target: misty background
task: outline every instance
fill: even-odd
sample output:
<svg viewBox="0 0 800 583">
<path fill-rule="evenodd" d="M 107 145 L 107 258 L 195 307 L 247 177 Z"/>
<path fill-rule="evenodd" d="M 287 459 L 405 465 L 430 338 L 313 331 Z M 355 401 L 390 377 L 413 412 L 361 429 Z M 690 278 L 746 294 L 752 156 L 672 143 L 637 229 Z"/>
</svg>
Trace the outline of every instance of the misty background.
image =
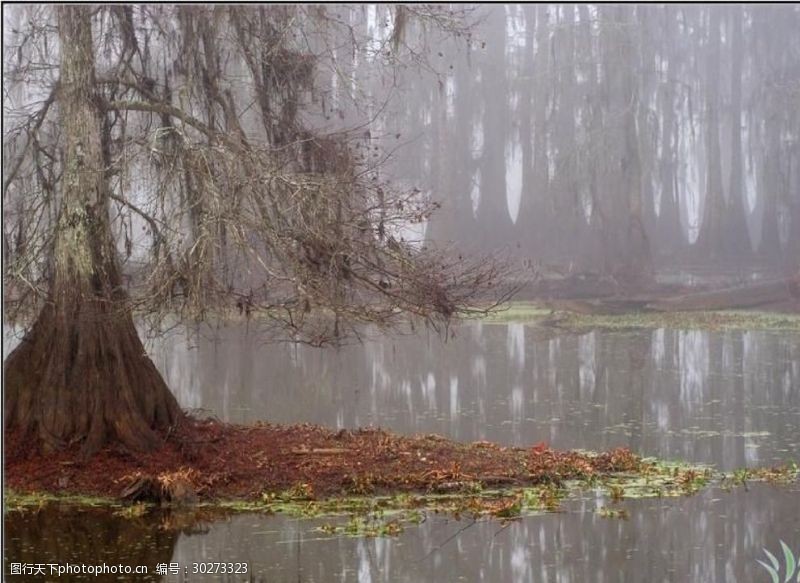
<svg viewBox="0 0 800 583">
<path fill-rule="evenodd" d="M 314 77 L 302 90 L 274 88 L 273 107 L 323 134 L 347 134 L 352 149 L 367 174 L 442 204 L 432 219 L 396 232 L 397 237 L 451 243 L 457 253 L 507 252 L 513 259 L 520 280 L 583 273 L 607 276 L 634 288 L 666 272 L 724 275 L 744 279 L 756 272 L 792 276 L 800 267 L 800 27 L 800 5 L 760 5 L 508 5 L 454 6 L 455 14 L 418 5 L 334 5 L 290 11 L 282 42 L 308 58 L 286 58 L 284 74 Z M 6 92 L 4 96 L 5 156 L 12 160 L 26 143 L 14 138 L 31 124 L 30 111 L 46 99 L 58 76 L 58 47 L 45 44 L 44 52 L 33 42 L 52 33 L 52 14 L 45 6 L 4 9 Z M 30 280 L 38 278 L 32 249 L 46 249 L 42 226 L 56 220 L 59 162 L 41 158 L 4 183 L 6 264 Z M 213 126 L 224 121 L 214 108 L 181 89 L 199 73 L 180 51 L 177 39 L 192 32 L 165 6 L 161 18 L 175 30 L 154 30 L 146 13 L 162 9 L 142 6 L 131 11 L 131 22 L 153 69 L 175 103 L 184 99 Z M 219 22 L 218 88 L 233 100 L 242 130 L 253 140 L 302 150 L 302 144 L 282 144 L 278 130 L 261 124 L 249 65 L 236 46 L 236 31 Z M 154 193 L 148 158 L 131 158 L 117 186 L 126 198 L 180 233 L 191 231 L 187 213 L 163 207 L 163 193 Z M 126 272 L 136 271 L 154 246 L 153 234 L 144 220 L 124 204 L 114 204 L 113 213 Z M 111 67 L 120 48 L 98 20 L 98 76 Z M 50 115 L 37 131 L 42 144 L 59 142 L 58 119 Z M 128 123 L 161 139 L 150 115 L 130 116 Z M 15 63 L 24 56 L 33 64 L 21 70 Z"/>
<path fill-rule="evenodd" d="M 389 135 L 395 131 L 414 143 L 396 152 L 394 170 L 404 179 L 418 182 L 444 205 L 428 228 L 428 238 L 454 241 L 471 250 L 505 247 L 533 270 L 600 271 L 633 280 L 653 269 L 678 268 L 700 271 L 796 270 L 800 265 L 800 34 L 799 5 L 539 5 L 480 6 L 472 46 L 456 41 L 442 45 L 437 52 L 440 76 L 411 80 L 385 121 Z M 377 16 L 377 30 L 386 24 L 386 16 Z"/>
</svg>

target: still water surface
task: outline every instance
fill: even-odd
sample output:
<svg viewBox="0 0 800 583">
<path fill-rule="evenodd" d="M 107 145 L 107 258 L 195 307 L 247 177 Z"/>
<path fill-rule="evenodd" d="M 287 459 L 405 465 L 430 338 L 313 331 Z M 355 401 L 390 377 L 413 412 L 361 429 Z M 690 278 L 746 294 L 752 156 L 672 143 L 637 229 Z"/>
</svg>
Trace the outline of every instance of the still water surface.
<svg viewBox="0 0 800 583">
<path fill-rule="evenodd" d="M 484 439 L 517 445 L 546 441 L 557 448 L 603 449 L 623 445 L 643 454 L 710 464 L 727 471 L 741 466 L 768 465 L 796 459 L 800 437 L 800 339 L 796 334 L 761 331 L 650 331 L 566 333 L 514 324 L 469 324 L 444 345 L 436 336 L 376 337 L 361 345 L 329 350 L 266 343 L 248 326 L 172 335 L 148 342 L 147 348 L 184 407 L 201 409 L 228 421 L 313 422 L 341 428 L 378 424 L 404 433 L 431 432 L 466 441 Z M 51 508 L 35 514 L 6 514 L 6 574 L 10 561 L 51 562 L 104 560 L 154 566 L 159 562 L 231 561 L 246 562 L 255 581 L 558 581 L 767 581 L 767 573 L 757 563 L 765 547 L 779 553 L 779 539 L 800 548 L 800 488 L 756 484 L 729 492 L 712 489 L 687 499 L 625 501 L 629 520 L 602 518 L 595 510 L 608 502 L 591 494 L 568 502 L 561 513 L 530 517 L 505 525 L 432 516 L 393 539 L 362 539 L 326 536 L 314 530 L 323 521 L 244 515 L 174 534 L 159 528 L 168 515 L 129 521 L 97 509 L 74 510 Z"/>
<path fill-rule="evenodd" d="M 545 441 L 558 448 L 601 449 L 623 445 L 645 455 L 712 464 L 723 469 L 783 462 L 797 450 L 800 438 L 800 338 L 793 334 L 762 331 L 711 332 L 665 330 L 572 334 L 515 324 L 503 325 L 472 324 L 461 328 L 455 338 L 443 344 L 435 334 L 376 339 L 361 345 L 332 350 L 262 343 L 258 334 L 241 327 L 194 335 L 189 342 L 181 335 L 150 343 L 150 352 L 184 407 L 204 408 L 226 421 L 247 422 L 263 419 L 284 423 L 313 422 L 338 428 L 377 425 L 405 433 L 437 433 L 463 441 L 488 440 L 514 445 L 526 445 Z"/>
</svg>

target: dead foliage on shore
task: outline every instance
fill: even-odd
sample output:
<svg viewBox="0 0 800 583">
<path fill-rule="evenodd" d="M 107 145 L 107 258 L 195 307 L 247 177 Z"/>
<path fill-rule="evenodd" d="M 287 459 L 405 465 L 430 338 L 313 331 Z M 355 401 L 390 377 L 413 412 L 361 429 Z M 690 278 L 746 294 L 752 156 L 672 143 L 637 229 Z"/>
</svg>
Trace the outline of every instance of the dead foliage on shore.
<svg viewBox="0 0 800 583">
<path fill-rule="evenodd" d="M 152 453 L 135 454 L 119 446 L 107 446 L 88 459 L 79 457 L 79 446 L 44 456 L 27 451 L 22 436 L 6 433 L 5 486 L 19 492 L 41 492 L 97 496 L 129 500 L 189 503 L 229 499 L 254 500 L 290 489 L 310 499 L 334 496 L 371 495 L 406 492 L 449 492 L 471 487 L 510 487 L 547 484 L 559 485 L 568 480 L 585 479 L 640 469 L 641 459 L 622 448 L 598 455 L 553 450 L 543 443 L 528 448 L 506 447 L 487 442 L 460 443 L 435 435 L 402 436 L 375 428 L 335 431 L 312 425 L 284 425 L 260 424 L 245 426 L 189 418 L 165 437 L 164 446 Z"/>
</svg>

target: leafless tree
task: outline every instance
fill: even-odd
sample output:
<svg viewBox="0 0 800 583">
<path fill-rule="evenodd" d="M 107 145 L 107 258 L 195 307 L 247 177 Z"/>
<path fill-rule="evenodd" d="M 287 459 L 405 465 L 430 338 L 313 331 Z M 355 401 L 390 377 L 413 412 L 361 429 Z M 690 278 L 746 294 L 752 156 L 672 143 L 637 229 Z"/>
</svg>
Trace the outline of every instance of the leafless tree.
<svg viewBox="0 0 800 583">
<path fill-rule="evenodd" d="M 406 69 L 427 68 L 425 34 L 468 35 L 460 14 L 435 6 L 385 7 L 138 5 L 31 6 L 7 8 L 4 156 L 9 166 L 4 181 L 7 304 L 18 318 L 30 313 L 34 324 L 6 362 L 5 427 L 30 434 L 47 449 L 78 441 L 87 455 L 113 439 L 137 450 L 157 447 L 163 432 L 182 418 L 181 409 L 144 350 L 134 325 L 134 313 L 201 319 L 212 313 L 257 315 L 295 340 L 321 345 L 353 335 L 364 322 L 391 329 L 410 313 L 435 327 L 474 309 L 477 301 L 495 297 L 502 264 L 490 260 L 454 258 L 422 244 L 419 227 L 438 206 L 417 189 L 398 190 L 381 178 L 380 165 L 385 153 L 369 130 L 375 113 Z M 381 95 L 373 87 L 390 88 Z"/>
</svg>

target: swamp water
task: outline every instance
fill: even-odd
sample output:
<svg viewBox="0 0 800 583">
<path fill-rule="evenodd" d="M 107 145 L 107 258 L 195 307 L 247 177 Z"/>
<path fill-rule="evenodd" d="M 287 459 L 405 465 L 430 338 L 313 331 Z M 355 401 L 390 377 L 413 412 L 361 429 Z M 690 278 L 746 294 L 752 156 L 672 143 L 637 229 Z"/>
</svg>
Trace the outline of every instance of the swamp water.
<svg viewBox="0 0 800 583">
<path fill-rule="evenodd" d="M 462 441 L 489 440 L 511 445 L 529 445 L 543 441 L 556 448 L 605 449 L 624 445 L 643 455 L 706 464 L 728 471 L 744 466 L 763 466 L 797 460 L 800 431 L 800 337 L 793 332 L 660 330 L 565 332 L 514 324 L 464 324 L 445 345 L 434 335 L 372 338 L 361 345 L 329 350 L 266 343 L 245 325 L 148 341 L 147 348 L 183 406 L 230 421 L 308 422 L 348 428 L 373 424 L 404 433 L 437 433 Z M 46 563 L 122 563 L 148 566 L 152 575 L 157 563 L 178 562 L 181 570 L 197 562 L 246 562 L 248 575 L 189 575 L 188 580 L 325 581 L 555 581 L 559 582 L 768 581 L 770 576 L 756 561 L 765 558 L 763 547 L 781 557 L 780 539 L 796 549 L 800 546 L 800 484 L 785 486 L 755 484 L 727 491 L 714 487 L 687 498 L 628 500 L 615 506 L 627 511 L 627 519 L 603 517 L 597 510 L 610 502 L 590 492 L 564 502 L 562 512 L 527 517 L 505 524 L 493 519 L 475 521 L 431 514 L 393 538 L 361 538 L 326 535 L 317 528 L 331 519 L 243 514 L 176 532 L 162 527 L 169 515 L 126 519 L 104 509 L 48 507 L 38 512 L 5 513 L 6 575 L 11 562 Z M 183 575 L 168 575 L 166 581 L 183 581 Z"/>
</svg>

